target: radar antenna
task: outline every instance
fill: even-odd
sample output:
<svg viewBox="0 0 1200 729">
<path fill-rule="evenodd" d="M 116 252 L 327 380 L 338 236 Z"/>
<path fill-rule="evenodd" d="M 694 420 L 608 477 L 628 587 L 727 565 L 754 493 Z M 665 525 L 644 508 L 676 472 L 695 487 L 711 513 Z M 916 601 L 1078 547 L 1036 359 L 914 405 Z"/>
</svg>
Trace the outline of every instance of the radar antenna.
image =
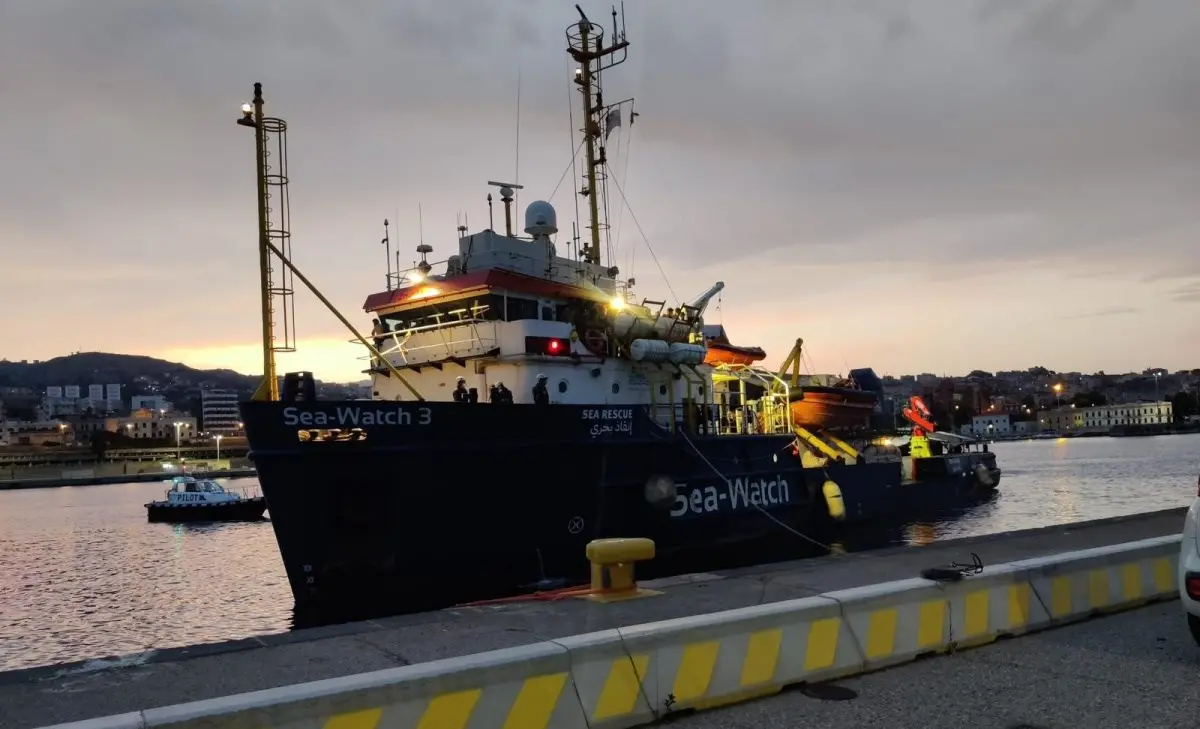
<svg viewBox="0 0 1200 729">
<path fill-rule="evenodd" d="M 620 124 L 620 106 L 633 103 L 631 98 L 605 106 L 600 86 L 600 78 L 603 71 L 623 63 L 627 58 L 628 43 L 625 32 L 623 3 L 618 31 L 618 14 L 615 6 L 612 11 L 613 24 L 611 45 L 605 46 L 604 28 L 591 22 L 577 3 L 580 20 L 567 28 L 568 53 L 579 65 L 575 72 L 574 82 L 579 86 L 583 101 L 584 121 L 583 133 L 586 161 L 584 177 L 585 185 L 578 193 L 588 199 L 590 235 L 584 239 L 581 253 L 584 261 L 599 266 L 601 230 L 608 226 L 600 221 L 600 209 L 597 185 L 606 179 L 604 168 L 607 162 L 603 139 L 607 136 L 601 129 L 610 129 Z"/>
<path fill-rule="evenodd" d="M 523 189 L 523 186 L 515 183 L 509 183 L 489 181 L 488 185 L 500 188 L 501 199 L 504 205 L 505 212 L 506 236 L 510 237 L 513 235 L 511 209 L 514 197 L 514 191 Z"/>
</svg>

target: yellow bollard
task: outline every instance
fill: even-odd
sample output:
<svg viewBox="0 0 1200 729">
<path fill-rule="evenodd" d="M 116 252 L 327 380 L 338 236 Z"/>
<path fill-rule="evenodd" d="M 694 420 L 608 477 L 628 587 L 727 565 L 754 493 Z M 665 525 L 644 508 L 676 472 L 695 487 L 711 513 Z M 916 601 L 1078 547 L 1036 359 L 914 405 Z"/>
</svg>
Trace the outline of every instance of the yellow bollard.
<svg viewBox="0 0 1200 729">
<path fill-rule="evenodd" d="M 643 538 L 614 538 L 593 540 L 586 546 L 586 555 L 591 565 L 591 591 L 582 597 L 598 602 L 611 602 L 661 594 L 656 591 L 638 588 L 634 574 L 634 567 L 637 562 L 653 559 L 655 555 L 655 545 L 652 540 Z"/>
</svg>

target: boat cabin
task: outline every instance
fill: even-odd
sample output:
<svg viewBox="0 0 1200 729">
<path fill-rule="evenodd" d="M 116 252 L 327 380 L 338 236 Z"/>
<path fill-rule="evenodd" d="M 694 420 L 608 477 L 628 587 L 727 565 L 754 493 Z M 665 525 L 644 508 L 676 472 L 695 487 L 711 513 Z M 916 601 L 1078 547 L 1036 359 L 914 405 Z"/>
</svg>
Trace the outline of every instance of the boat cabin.
<svg viewBox="0 0 1200 729">
<path fill-rule="evenodd" d="M 177 476 L 172 481 L 172 486 L 167 492 L 167 502 L 173 505 L 178 504 L 218 504 L 241 500 L 240 496 L 226 491 L 222 486 L 214 481 L 206 479 L 198 479 L 188 476 Z"/>
</svg>

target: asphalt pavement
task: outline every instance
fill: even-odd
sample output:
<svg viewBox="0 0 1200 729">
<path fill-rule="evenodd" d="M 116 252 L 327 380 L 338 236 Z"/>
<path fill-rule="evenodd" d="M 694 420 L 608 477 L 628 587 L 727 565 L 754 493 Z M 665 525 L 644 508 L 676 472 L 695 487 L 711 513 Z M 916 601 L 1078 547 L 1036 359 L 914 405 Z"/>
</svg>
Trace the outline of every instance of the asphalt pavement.
<svg viewBox="0 0 1200 729">
<path fill-rule="evenodd" d="M 954 729 L 1195 729 L 1200 726 L 1200 650 L 1188 632 L 1179 601 L 1171 601 L 1066 627 L 1020 637 L 947 656 L 935 657 L 873 674 L 808 688 L 794 688 L 774 697 L 679 718 L 672 723 L 673 729 L 796 729 L 801 726 L 828 729 Z"/>
</svg>

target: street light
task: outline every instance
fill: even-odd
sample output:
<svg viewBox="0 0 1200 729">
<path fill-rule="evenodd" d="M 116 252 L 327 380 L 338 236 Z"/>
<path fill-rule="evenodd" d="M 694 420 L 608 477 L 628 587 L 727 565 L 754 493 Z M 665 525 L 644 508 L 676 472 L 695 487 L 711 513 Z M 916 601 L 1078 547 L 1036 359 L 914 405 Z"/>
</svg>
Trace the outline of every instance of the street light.
<svg viewBox="0 0 1200 729">
<path fill-rule="evenodd" d="M 220 458 L 220 442 L 223 436 L 219 434 L 215 435 L 216 449 L 216 458 L 219 462 Z"/>
<path fill-rule="evenodd" d="M 175 430 L 175 435 L 177 451 L 177 459 L 181 461 L 181 453 L 180 430 L 185 423 L 181 421 L 177 421 L 173 423 Z"/>
</svg>

